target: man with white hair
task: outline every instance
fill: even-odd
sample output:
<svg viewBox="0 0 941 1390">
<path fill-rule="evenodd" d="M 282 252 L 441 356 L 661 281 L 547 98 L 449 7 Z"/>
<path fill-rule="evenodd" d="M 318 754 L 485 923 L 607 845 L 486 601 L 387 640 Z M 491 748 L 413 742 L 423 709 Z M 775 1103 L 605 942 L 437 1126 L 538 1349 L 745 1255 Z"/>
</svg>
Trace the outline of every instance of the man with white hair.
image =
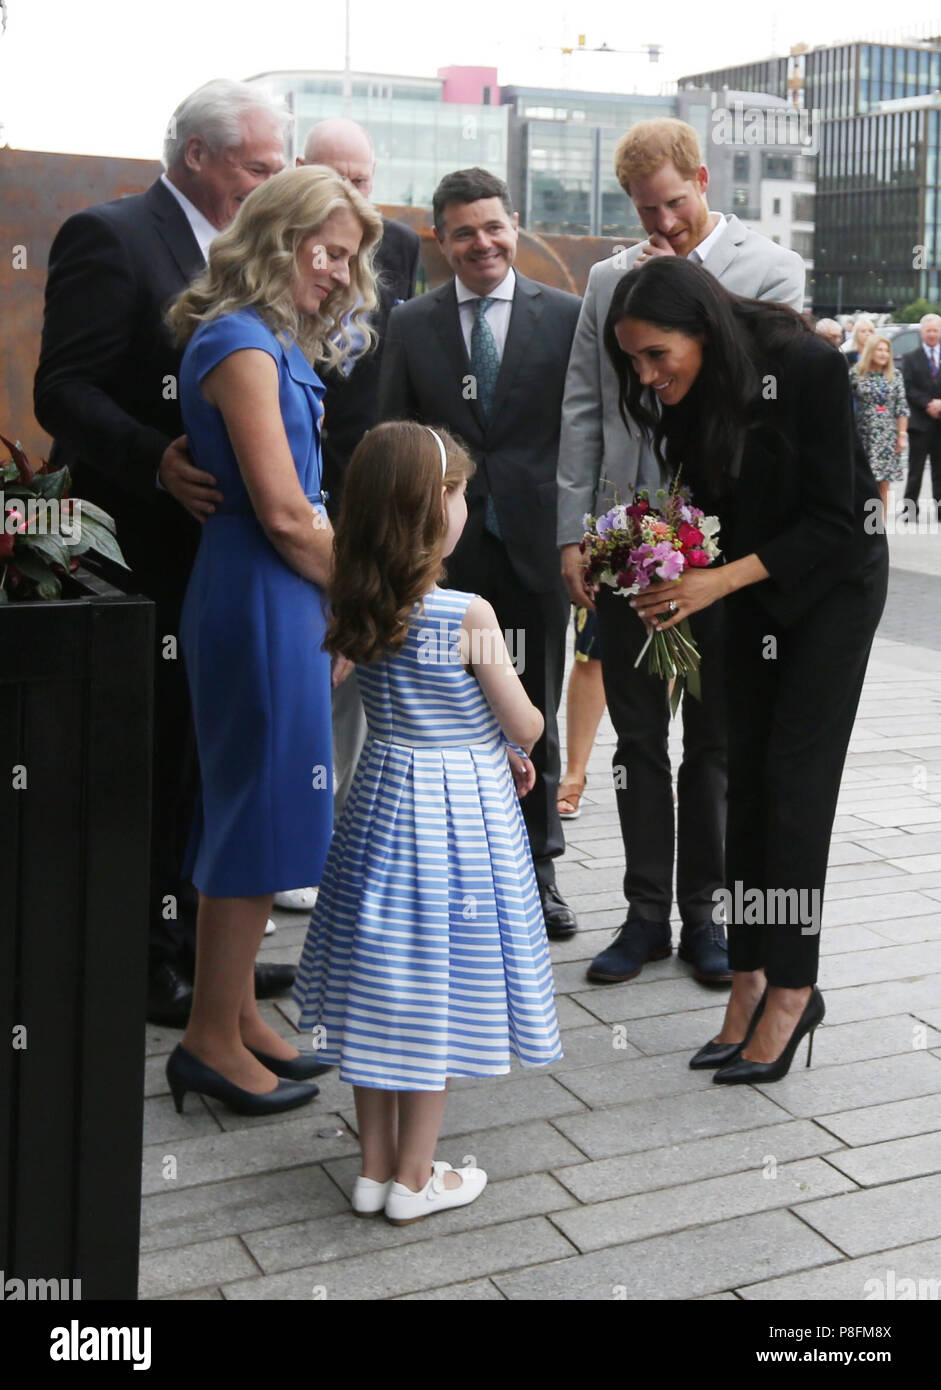
<svg viewBox="0 0 941 1390">
<path fill-rule="evenodd" d="M 379 339 L 373 351 L 356 360 L 347 375 L 325 371 L 324 425 L 322 433 L 324 489 L 330 494 L 327 506 L 331 518 L 336 521 L 345 472 L 354 449 L 367 430 L 378 423 L 378 386 L 387 321 L 392 307 L 414 297 L 421 245 L 417 233 L 403 223 L 383 217 L 383 235 L 375 256 L 378 284 L 379 304 L 371 320 Z M 354 121 L 340 118 L 320 121 L 307 134 L 303 157 L 297 157 L 297 165 L 320 164 L 331 168 L 367 199 L 371 197 L 376 160 L 369 133 Z M 333 715 L 336 813 L 343 807 L 366 734 L 365 718 L 355 679 L 348 679 L 333 690 Z"/>
<path fill-rule="evenodd" d="M 941 350 L 941 317 L 930 312 L 922 317 L 919 325 L 922 344 L 903 357 L 901 362 L 906 398 L 910 408 L 909 433 L 909 464 L 904 499 L 913 501 L 916 515 L 926 459 L 931 462 L 932 496 L 937 515 L 941 520 L 941 366 L 938 361 Z"/>
<path fill-rule="evenodd" d="M 843 342 L 843 332 L 841 326 L 836 320 L 828 318 L 820 318 L 814 326 L 815 333 L 833 346 L 839 349 Z"/>
<path fill-rule="evenodd" d="M 183 99 L 170 120 L 164 144 L 164 172 L 146 192 L 92 207 L 69 218 L 57 233 L 50 252 L 42 344 L 34 395 L 36 419 L 53 437 L 52 464 L 70 468 L 77 493 L 115 516 L 119 542 L 130 567 L 133 591 L 145 593 L 156 605 L 154 756 L 148 1019 L 165 1025 L 185 1027 L 190 1001 L 197 896 L 180 874 L 199 783 L 184 666 L 174 649 L 180 611 L 203 520 L 221 499 L 212 476 L 195 468 L 187 451 L 176 388 L 181 357 L 162 320 L 166 307 L 204 267 L 212 239 L 230 223 L 251 189 L 283 168 L 287 114 L 248 85 L 215 79 Z M 256 994 L 262 999 L 290 988 L 294 970 L 284 966 L 256 966 Z"/>
</svg>

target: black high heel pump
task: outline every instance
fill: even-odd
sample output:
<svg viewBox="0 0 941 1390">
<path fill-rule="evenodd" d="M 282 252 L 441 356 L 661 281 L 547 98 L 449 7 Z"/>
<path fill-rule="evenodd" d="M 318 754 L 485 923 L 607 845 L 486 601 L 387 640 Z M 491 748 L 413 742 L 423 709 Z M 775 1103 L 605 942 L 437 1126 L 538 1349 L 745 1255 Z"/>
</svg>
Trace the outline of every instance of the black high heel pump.
<svg viewBox="0 0 941 1390">
<path fill-rule="evenodd" d="M 251 1092 L 237 1086 L 178 1044 L 167 1061 L 166 1074 L 173 1097 L 177 1113 L 182 1113 L 184 1096 L 189 1091 L 221 1100 L 237 1113 L 248 1115 L 262 1115 L 278 1113 L 306 1104 L 320 1093 L 316 1085 L 298 1081 L 281 1080 L 273 1091 L 260 1094 Z"/>
<path fill-rule="evenodd" d="M 719 1069 L 713 1077 L 713 1082 L 719 1084 L 740 1084 L 766 1082 L 780 1079 L 788 1073 L 797 1048 L 805 1034 L 810 1034 L 806 1066 L 810 1066 L 811 1062 L 814 1031 L 823 1019 L 826 1011 L 822 993 L 813 985 L 808 1001 L 791 1037 L 778 1058 L 772 1062 L 764 1063 L 739 1057 Z"/>
<path fill-rule="evenodd" d="M 763 1011 L 767 996 L 767 986 L 753 1013 L 744 1038 L 740 1043 L 720 1043 L 713 1041 L 707 1042 L 690 1060 L 689 1065 L 690 1069 L 707 1069 L 720 1067 L 736 1059 L 747 1044 Z"/>
</svg>

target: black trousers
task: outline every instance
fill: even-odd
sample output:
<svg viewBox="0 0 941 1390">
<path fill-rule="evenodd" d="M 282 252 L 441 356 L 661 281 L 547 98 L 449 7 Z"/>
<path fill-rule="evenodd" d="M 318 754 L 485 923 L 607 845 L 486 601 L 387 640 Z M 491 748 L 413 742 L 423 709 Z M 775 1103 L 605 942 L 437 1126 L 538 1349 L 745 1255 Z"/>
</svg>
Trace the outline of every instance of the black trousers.
<svg viewBox="0 0 941 1390">
<path fill-rule="evenodd" d="M 916 503 L 921 489 L 925 462 L 930 459 L 931 471 L 932 497 L 936 507 L 938 517 L 941 518 L 941 424 L 936 423 L 928 430 L 915 430 L 910 428 L 909 439 L 909 462 L 904 497 Z"/>
<path fill-rule="evenodd" d="M 765 970 L 769 985 L 800 989 L 817 981 L 819 932 L 831 832 L 845 759 L 872 643 L 885 601 L 889 559 L 884 537 L 874 537 L 865 571 L 859 578 L 837 584 L 792 627 L 777 627 L 749 589 L 727 598 L 727 694 L 729 717 L 729 781 L 726 850 L 726 890 L 730 966 L 736 971 Z"/>
<path fill-rule="evenodd" d="M 563 683 L 565 642 L 571 605 L 562 582 L 546 593 L 533 593 L 523 588 L 510 563 L 503 542 L 484 530 L 474 551 L 446 560 L 447 587 L 479 594 L 492 604 L 527 695 L 544 716 L 546 729 L 531 753 L 536 775 L 536 785 L 521 801 L 537 878 L 544 887 L 555 883 L 554 858 L 564 853 L 565 843 L 557 807 L 560 761 L 557 715 Z"/>
<path fill-rule="evenodd" d="M 716 891 L 722 889 L 726 786 L 726 748 L 723 661 L 724 616 L 719 604 L 692 616 L 691 629 L 701 654 L 702 701 L 683 695 L 683 757 L 677 780 L 676 817 L 668 745 L 670 714 L 666 682 L 648 673 L 646 655 L 637 669 L 633 666 L 646 639 L 645 627 L 626 599 L 603 589 L 597 601 L 605 694 L 618 741 L 613 763 L 618 813 L 626 860 L 624 888 L 629 920 L 669 921 L 673 899 L 674 849 L 676 853 L 676 900 L 684 924 L 694 925 L 712 917 Z"/>
</svg>

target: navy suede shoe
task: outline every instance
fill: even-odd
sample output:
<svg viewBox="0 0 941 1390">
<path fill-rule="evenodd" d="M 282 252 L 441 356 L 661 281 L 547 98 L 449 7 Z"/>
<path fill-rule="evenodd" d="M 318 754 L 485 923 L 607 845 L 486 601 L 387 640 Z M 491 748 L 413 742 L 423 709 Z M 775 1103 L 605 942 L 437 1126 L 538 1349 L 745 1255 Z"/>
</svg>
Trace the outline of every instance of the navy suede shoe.
<svg viewBox="0 0 941 1390">
<path fill-rule="evenodd" d="M 666 958 L 672 954 L 671 926 L 668 922 L 652 922 L 637 918 L 629 919 L 619 927 L 614 942 L 591 961 L 586 977 L 592 982 L 613 983 L 627 981 L 637 976 L 647 962 Z"/>
<path fill-rule="evenodd" d="M 694 925 L 683 925 L 677 954 L 678 958 L 690 964 L 694 978 L 703 983 L 712 984 L 732 984 L 732 973 L 729 967 L 727 942 L 724 924 L 715 922 L 710 919 Z"/>
</svg>

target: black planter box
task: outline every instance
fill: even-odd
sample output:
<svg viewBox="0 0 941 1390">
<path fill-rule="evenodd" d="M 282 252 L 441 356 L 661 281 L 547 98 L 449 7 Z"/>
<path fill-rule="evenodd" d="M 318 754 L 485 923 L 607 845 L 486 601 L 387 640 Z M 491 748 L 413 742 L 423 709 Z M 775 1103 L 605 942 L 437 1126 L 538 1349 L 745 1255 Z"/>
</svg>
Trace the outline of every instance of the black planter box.
<svg viewBox="0 0 941 1390">
<path fill-rule="evenodd" d="M 150 600 L 125 594 L 84 570 L 70 589 L 79 596 L 51 602 L 11 603 L 0 607 L 0 1039 L 0 1261 L 6 1279 L 81 1280 L 82 1299 L 137 1298 L 149 883 L 154 611 Z"/>
</svg>

